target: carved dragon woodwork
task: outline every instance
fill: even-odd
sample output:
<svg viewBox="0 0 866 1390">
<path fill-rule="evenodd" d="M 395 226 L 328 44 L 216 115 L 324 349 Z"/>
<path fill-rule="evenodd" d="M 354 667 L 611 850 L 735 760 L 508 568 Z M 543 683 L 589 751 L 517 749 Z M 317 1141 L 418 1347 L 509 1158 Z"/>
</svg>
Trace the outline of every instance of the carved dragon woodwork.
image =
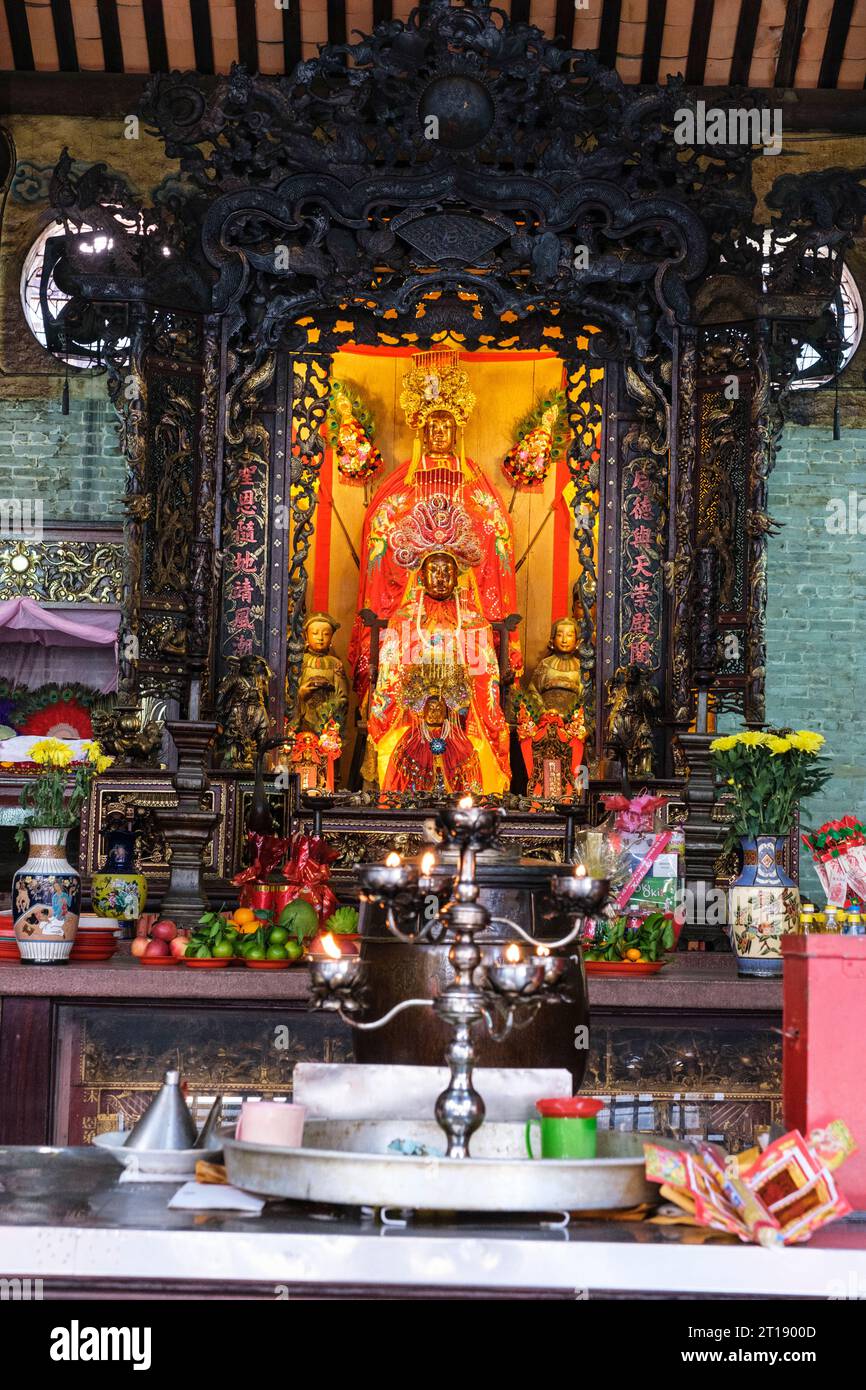
<svg viewBox="0 0 866 1390">
<path fill-rule="evenodd" d="M 663 686 L 674 724 L 690 720 L 695 550 L 712 543 L 719 553 L 724 608 L 742 590 L 743 657 L 730 685 L 752 721 L 762 717 L 768 478 L 800 342 L 816 342 L 823 362 L 840 361 L 829 306 L 838 294 L 843 254 L 866 211 L 863 168 L 781 177 L 767 196 L 771 228 L 757 225 L 748 145 L 684 145 L 674 138 L 676 117 L 695 103 L 679 78 L 660 88 L 629 88 L 591 53 L 565 49 L 492 7 L 432 0 L 404 21 L 388 20 L 350 44 L 327 45 L 283 79 L 234 69 L 207 86 L 192 74 L 160 74 L 151 79 L 139 112 L 182 171 L 152 208 L 135 208 L 128 189 L 99 164 L 79 175 L 65 151 L 55 171 L 51 199 L 69 230 L 52 272 L 71 298 L 63 313 L 69 343 L 102 343 L 129 464 L 123 690 L 134 690 L 144 568 L 149 563 L 192 596 L 168 636 L 164 680 L 196 671 L 209 701 L 227 657 L 265 651 L 271 546 L 288 544 L 268 511 L 268 472 L 277 443 L 275 381 L 286 378 L 297 430 L 289 499 L 294 544 L 287 559 L 289 701 L 294 697 L 329 359 L 345 343 L 423 346 L 450 330 L 466 347 L 554 347 L 574 372 L 576 338 L 592 323 L 588 353 L 618 376 L 618 489 L 640 481 L 653 507 L 644 533 L 623 516 L 623 544 L 666 570 L 668 606 L 655 579 L 662 649 L 642 648 L 633 595 L 617 658 L 637 662 Z M 182 413 L 197 465 L 187 476 L 190 527 L 150 545 L 154 527 L 177 503 L 146 475 L 147 440 L 180 457 L 176 402 L 154 403 L 153 359 L 200 364 L 199 394 Z M 582 569 L 575 600 L 587 683 L 595 685 L 598 583 L 590 530 L 575 531 Z M 571 447 L 575 520 L 594 512 L 600 464 Z M 705 384 L 726 365 L 748 389 L 730 411 L 721 391 L 710 405 Z M 114 248 L 98 262 L 84 250 L 81 226 L 109 229 Z M 743 488 L 726 467 L 725 449 L 743 428 Z M 743 93 L 719 93 L 716 104 L 743 104 Z"/>
</svg>

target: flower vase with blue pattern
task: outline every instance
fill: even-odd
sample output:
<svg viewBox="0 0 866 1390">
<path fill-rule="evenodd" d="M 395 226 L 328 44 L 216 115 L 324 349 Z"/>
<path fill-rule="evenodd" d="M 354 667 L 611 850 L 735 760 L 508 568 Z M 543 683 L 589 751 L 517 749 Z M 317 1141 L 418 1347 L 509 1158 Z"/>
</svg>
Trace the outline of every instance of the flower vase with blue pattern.
<svg viewBox="0 0 866 1390">
<path fill-rule="evenodd" d="M 784 868 L 785 836 L 759 835 L 741 837 L 742 871 L 730 888 L 729 916 L 731 945 L 737 960 L 738 972 L 743 975 L 777 976 L 782 974 L 782 940 L 785 935 L 799 931 L 799 890 Z"/>
</svg>

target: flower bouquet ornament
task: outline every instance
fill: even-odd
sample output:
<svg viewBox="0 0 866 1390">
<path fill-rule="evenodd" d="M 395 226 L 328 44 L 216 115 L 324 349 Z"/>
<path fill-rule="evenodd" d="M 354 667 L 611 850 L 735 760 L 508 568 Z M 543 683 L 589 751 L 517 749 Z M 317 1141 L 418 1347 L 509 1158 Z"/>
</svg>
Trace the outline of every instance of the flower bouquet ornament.
<svg viewBox="0 0 866 1390">
<path fill-rule="evenodd" d="M 36 777 L 24 785 L 19 802 L 27 813 L 27 825 L 17 831 L 18 848 L 23 848 L 26 834 L 30 841 L 27 861 L 15 872 L 12 885 L 12 903 L 15 935 L 23 962 L 52 964 L 68 960 L 77 930 L 80 902 L 80 875 L 66 860 L 65 847 L 68 830 L 76 824 L 95 775 L 103 773 L 113 760 L 103 753 L 98 743 L 85 744 L 85 761 L 75 762 L 73 751 L 62 739 L 47 738 L 34 743 L 29 756 L 38 769 Z"/>
<path fill-rule="evenodd" d="M 784 869 L 783 845 L 795 819 L 798 805 L 819 791 L 830 777 L 830 768 L 820 753 L 825 741 L 822 735 L 809 730 L 749 731 L 718 737 L 709 745 L 715 771 L 732 795 L 732 812 L 727 845 L 740 841 L 743 870 L 730 887 L 729 922 L 731 941 L 741 975 L 777 975 L 782 973 L 781 937 L 799 929 L 799 891 Z"/>
</svg>

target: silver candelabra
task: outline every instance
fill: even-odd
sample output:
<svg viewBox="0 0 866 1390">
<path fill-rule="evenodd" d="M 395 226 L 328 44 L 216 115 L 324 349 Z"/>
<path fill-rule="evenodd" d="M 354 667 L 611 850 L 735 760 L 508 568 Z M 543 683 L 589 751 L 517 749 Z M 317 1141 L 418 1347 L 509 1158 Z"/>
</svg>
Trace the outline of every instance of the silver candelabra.
<svg viewBox="0 0 866 1390">
<path fill-rule="evenodd" d="M 443 843 L 458 848 L 457 875 L 448 874 L 430 851 L 417 866 L 390 854 L 385 863 L 359 866 L 363 900 L 383 907 L 388 931 L 404 943 L 450 943 L 448 957 L 454 978 L 436 997 L 403 1000 L 378 1020 L 366 1023 L 359 1017 L 365 1006 L 367 963 L 358 956 L 314 957 L 312 963 L 312 1007 L 336 1011 L 353 1029 L 380 1029 L 404 1009 L 431 1007 L 454 1031 L 445 1055 L 450 1071 L 450 1082 L 436 1101 L 435 1116 L 447 1138 L 447 1157 L 468 1158 L 470 1138 L 482 1123 L 486 1107 L 472 1080 L 475 1053 L 471 1029 L 482 1023 L 495 1042 L 530 1022 L 542 1004 L 566 1000 L 567 958 L 554 954 L 578 938 L 585 917 L 598 912 L 608 897 L 609 881 L 590 878 L 578 867 L 575 874 L 551 877 L 550 893 L 562 913 L 577 920 L 559 941 L 541 943 L 510 919 L 493 917 L 480 900 L 475 868 L 478 854 L 496 838 L 504 812 L 495 807 L 477 805 L 469 798 L 441 809 L 436 816 Z M 528 957 L 512 942 L 502 959 L 485 960 L 475 936 L 497 922 L 508 926 L 534 948 Z M 432 895 L 438 905 L 435 914 L 425 911 Z"/>
</svg>

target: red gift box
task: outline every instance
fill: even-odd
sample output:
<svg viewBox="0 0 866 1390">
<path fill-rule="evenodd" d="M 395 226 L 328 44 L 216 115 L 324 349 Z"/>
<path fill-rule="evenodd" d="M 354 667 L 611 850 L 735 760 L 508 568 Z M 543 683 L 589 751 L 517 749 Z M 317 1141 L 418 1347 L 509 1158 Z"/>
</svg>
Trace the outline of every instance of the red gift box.
<svg viewBox="0 0 866 1390">
<path fill-rule="evenodd" d="M 841 1174 L 840 1189 L 855 1210 L 866 1210 L 866 1080 L 861 1046 L 863 1003 L 866 992 L 866 937 L 811 934 L 783 936 L 784 978 L 783 1100 L 785 1125 L 806 1135 L 838 1118 L 845 1122 L 859 1148 L 847 1159 Z"/>
</svg>

